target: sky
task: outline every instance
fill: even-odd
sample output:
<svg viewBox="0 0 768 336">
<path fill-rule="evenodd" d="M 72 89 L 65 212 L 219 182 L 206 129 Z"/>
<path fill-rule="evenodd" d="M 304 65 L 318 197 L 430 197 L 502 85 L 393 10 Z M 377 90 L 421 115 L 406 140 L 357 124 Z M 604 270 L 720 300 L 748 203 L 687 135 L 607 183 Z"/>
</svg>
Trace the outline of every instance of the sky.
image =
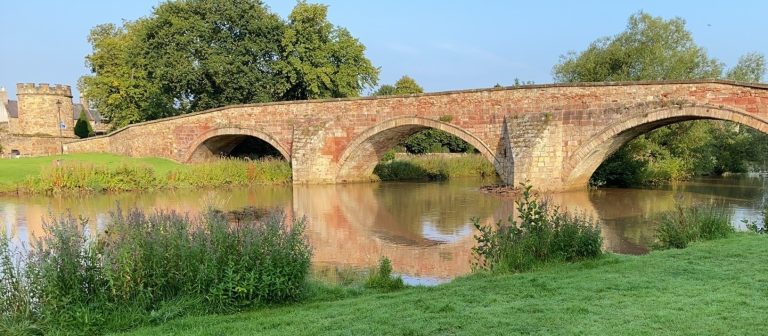
<svg viewBox="0 0 768 336">
<path fill-rule="evenodd" d="M 496 84 L 512 85 L 515 79 L 543 84 L 552 82 L 552 68 L 566 52 L 584 50 L 594 39 L 617 34 L 624 30 L 629 16 L 642 10 L 652 15 L 666 18 L 679 17 L 684 18 L 697 44 L 705 48 L 710 55 L 732 67 L 744 53 L 755 51 L 768 55 L 765 17 L 768 12 L 768 1 L 687 1 L 644 1 L 634 0 L 612 1 L 587 0 L 573 1 L 517 1 L 389 0 L 383 1 L 337 0 L 311 0 L 329 6 L 329 21 L 346 28 L 367 47 L 366 56 L 381 70 L 379 84 L 391 84 L 404 75 L 412 76 L 428 92 L 492 87 Z M 90 29 L 98 24 L 123 22 L 150 15 L 159 0 L 0 1 L 0 86 L 5 86 L 13 100 L 16 83 L 43 83 L 71 85 L 77 98 L 77 79 L 89 73 L 84 59 L 92 50 L 87 38 Z M 265 0 L 270 9 L 285 19 L 297 2 L 291 0 Z"/>
</svg>

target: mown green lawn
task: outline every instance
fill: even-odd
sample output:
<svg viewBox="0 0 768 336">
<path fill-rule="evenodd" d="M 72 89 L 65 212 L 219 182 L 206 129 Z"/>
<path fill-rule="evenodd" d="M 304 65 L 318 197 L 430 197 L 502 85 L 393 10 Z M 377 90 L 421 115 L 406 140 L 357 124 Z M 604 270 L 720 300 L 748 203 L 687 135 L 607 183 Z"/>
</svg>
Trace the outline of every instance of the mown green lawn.
<svg viewBox="0 0 768 336">
<path fill-rule="evenodd" d="M 368 294 L 344 300 L 289 305 L 229 315 L 190 317 L 171 321 L 157 327 L 138 330 L 125 335 L 327 335 L 568 335 L 767 335 L 768 328 L 768 237 L 755 235 L 739 234 L 729 239 L 694 244 L 687 249 L 656 252 L 646 256 L 607 256 L 598 261 L 553 266 L 527 274 L 495 276 L 477 275 L 459 279 L 449 284 L 432 288 L 414 288 L 387 294 Z"/>
<path fill-rule="evenodd" d="M 149 158 L 135 158 L 106 153 L 83 153 L 81 154 L 69 154 L 39 157 L 6 158 L 0 159 L 0 184 L 13 185 L 25 180 L 27 177 L 40 175 L 40 173 L 44 168 L 53 166 L 55 161 L 59 159 L 61 163 L 84 163 L 102 165 L 109 167 L 113 167 L 125 164 L 133 165 L 134 164 L 151 166 L 158 174 L 163 175 L 169 171 L 176 168 L 182 167 L 183 165 L 168 159 L 151 157 Z"/>
</svg>

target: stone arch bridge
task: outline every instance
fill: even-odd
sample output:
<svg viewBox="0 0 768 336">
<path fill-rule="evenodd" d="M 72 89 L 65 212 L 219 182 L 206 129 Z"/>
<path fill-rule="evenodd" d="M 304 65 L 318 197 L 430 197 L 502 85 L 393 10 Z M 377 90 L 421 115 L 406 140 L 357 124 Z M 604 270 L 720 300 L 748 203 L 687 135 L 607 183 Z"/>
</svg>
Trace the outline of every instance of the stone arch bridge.
<svg viewBox="0 0 768 336">
<path fill-rule="evenodd" d="M 439 129 L 458 136 L 472 145 L 495 166 L 502 179 L 509 184 L 527 181 L 542 190 L 565 190 L 585 187 L 592 173 L 607 157 L 632 138 L 662 126 L 686 120 L 711 119 L 732 121 L 768 133 L 768 85 L 709 80 L 705 81 L 593 83 L 543 85 L 431 93 L 418 95 L 287 102 L 232 106 L 131 125 L 109 135 L 72 142 L 65 145 L 66 152 L 110 152 L 133 156 L 161 156 L 181 162 L 201 161 L 230 150 L 245 138 L 256 137 L 274 146 L 292 165 L 294 183 L 333 183 L 371 180 L 375 165 L 383 153 L 404 138 L 426 128 Z"/>
</svg>

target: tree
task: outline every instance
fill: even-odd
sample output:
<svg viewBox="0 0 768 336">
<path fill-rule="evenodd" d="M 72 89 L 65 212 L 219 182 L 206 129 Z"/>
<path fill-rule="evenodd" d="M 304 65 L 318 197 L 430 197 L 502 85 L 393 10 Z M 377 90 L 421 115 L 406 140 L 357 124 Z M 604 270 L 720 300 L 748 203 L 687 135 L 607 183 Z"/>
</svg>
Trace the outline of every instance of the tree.
<svg viewBox="0 0 768 336">
<path fill-rule="evenodd" d="M 396 89 L 394 85 L 385 84 L 385 85 L 380 86 L 379 89 L 372 94 L 374 96 L 386 96 L 395 95 L 396 93 L 395 94 Z"/>
<path fill-rule="evenodd" d="M 685 21 L 679 17 L 668 20 L 640 12 L 630 17 L 625 31 L 612 37 L 606 37 L 596 40 L 584 51 L 580 53 L 571 52 L 561 57 L 560 63 L 554 66 L 553 72 L 556 82 L 584 82 L 625 81 L 712 78 L 720 78 L 724 66 L 714 58 L 709 58 L 704 49 L 696 45 L 690 33 L 685 28 Z"/>
<path fill-rule="evenodd" d="M 400 95 L 415 94 L 424 93 L 423 88 L 412 78 L 404 74 L 394 85 L 382 85 L 377 91 L 373 93 L 373 96 Z"/>
<path fill-rule="evenodd" d="M 679 18 L 667 20 L 641 12 L 631 16 L 625 31 L 617 35 L 596 40 L 584 51 L 579 53 L 571 52 L 561 57 L 560 63 L 554 66 L 553 73 L 556 80 L 562 82 L 584 82 L 723 78 L 723 64 L 707 55 L 704 49 L 696 45 L 691 35 L 685 28 L 685 21 Z M 741 135 L 739 130 L 723 122 L 693 121 L 669 125 L 640 136 L 621 148 L 604 162 L 593 175 L 592 183 L 605 183 L 624 186 L 641 183 L 652 183 L 687 178 L 693 175 L 721 173 L 727 171 L 738 172 L 746 169 L 746 162 L 763 156 L 734 144 L 744 144 L 747 137 L 751 139 L 760 136 L 756 131 L 748 131 L 748 136 Z M 752 53 L 742 57 L 737 65 L 726 73 L 728 78 L 745 81 L 759 81 L 765 71 L 763 55 Z"/>
<path fill-rule="evenodd" d="M 764 55 L 754 52 L 741 56 L 737 64 L 727 72 L 726 77 L 727 79 L 746 82 L 755 82 L 753 83 L 761 82 L 762 78 L 766 71 L 766 64 Z"/>
<path fill-rule="evenodd" d="M 94 135 L 95 134 L 92 127 L 90 122 L 87 117 L 84 110 L 80 112 L 79 117 L 75 125 L 74 129 L 74 133 L 80 138 L 86 138 Z"/>
<path fill-rule="evenodd" d="M 287 100 L 358 96 L 363 89 L 375 85 L 379 72 L 364 55 L 365 47 L 346 30 L 332 25 L 326 18 L 327 7 L 299 2 L 287 22 L 270 12 L 260 0 L 187 0 L 162 2 L 148 17 L 117 26 L 108 24 L 92 28 L 89 39 L 94 51 L 85 58 L 93 74 L 81 80 L 81 90 L 87 94 L 97 109 L 117 128 L 133 123 L 234 104 L 253 103 Z"/>
<path fill-rule="evenodd" d="M 284 100 L 295 100 L 349 97 L 359 96 L 362 90 L 376 86 L 379 72 L 364 55 L 365 47 L 344 28 L 334 26 L 327 19 L 327 6 L 299 1 L 289 16 L 289 20 L 280 44 L 280 58 L 276 65 L 283 86 L 280 98 Z"/>
<path fill-rule="evenodd" d="M 395 88 L 394 93 L 396 95 L 419 94 L 424 92 L 422 87 L 416 83 L 414 79 L 406 75 L 398 80 L 395 84 Z"/>
</svg>

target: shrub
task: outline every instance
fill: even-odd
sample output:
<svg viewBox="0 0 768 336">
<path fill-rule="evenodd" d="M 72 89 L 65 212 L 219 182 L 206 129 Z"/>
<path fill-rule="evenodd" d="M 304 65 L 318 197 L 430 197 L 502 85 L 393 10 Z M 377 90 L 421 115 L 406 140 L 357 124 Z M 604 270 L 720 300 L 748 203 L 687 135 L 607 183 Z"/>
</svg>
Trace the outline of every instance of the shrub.
<svg viewBox="0 0 768 336">
<path fill-rule="evenodd" d="M 597 258 L 602 255 L 602 239 L 598 225 L 587 218 L 572 215 L 551 206 L 546 202 L 539 201 L 531 192 L 531 186 L 522 185 L 522 198 L 516 202 L 519 222 L 511 217 L 506 225 L 499 221 L 494 225 L 482 225 L 477 218 L 473 220 L 479 234 L 475 236 L 478 245 L 473 248 L 474 261 L 473 268 L 497 272 L 525 272 L 540 264 L 554 261 L 567 262 Z"/>
<path fill-rule="evenodd" d="M 485 177 L 491 177 L 496 175 L 495 166 L 484 157 L 476 154 L 469 154 L 460 156 L 448 157 L 444 157 L 428 155 L 422 156 L 415 156 L 402 160 L 394 160 L 387 162 L 381 162 L 374 169 L 374 173 L 383 180 L 443 180 L 460 177 L 472 177 L 476 176 Z"/>
<path fill-rule="evenodd" d="M 80 138 L 86 138 L 94 135 L 95 134 L 90 122 L 87 117 L 84 110 L 80 112 L 80 113 L 77 121 L 74 128 L 74 133 Z"/>
<path fill-rule="evenodd" d="M 365 285 L 368 288 L 380 289 L 389 291 L 401 289 L 405 287 L 403 280 L 400 276 L 392 276 L 392 270 L 391 261 L 386 257 L 382 257 L 380 260 L 377 268 L 372 270 L 371 271 Z"/>
<path fill-rule="evenodd" d="M 678 203 L 674 210 L 661 214 L 656 231 L 656 243 L 654 247 L 658 249 L 681 248 L 685 248 L 689 243 L 697 241 L 718 239 L 726 237 L 731 234 L 734 230 L 730 222 L 730 216 L 725 213 L 724 210 L 719 210 L 711 206 L 707 207 L 702 206 L 684 207 Z"/>
<path fill-rule="evenodd" d="M 9 262 L 10 249 L 6 240 L 0 259 L 3 280 L 0 284 L 3 319 L 15 321 L 9 325 L 40 324 L 44 329 L 89 334 L 122 329 L 195 311 L 208 312 L 230 311 L 257 304 L 278 303 L 300 299 L 310 265 L 311 250 L 304 236 L 304 221 L 295 221 L 289 228 L 280 213 L 272 214 L 260 221 L 250 218 L 231 223 L 222 212 L 210 211 L 200 220 L 191 220 L 174 212 L 157 212 L 148 215 L 136 209 L 125 213 L 118 209 L 102 234 L 90 233 L 87 221 L 67 216 L 45 225 L 46 234 L 35 242 L 23 266 Z"/>
</svg>

